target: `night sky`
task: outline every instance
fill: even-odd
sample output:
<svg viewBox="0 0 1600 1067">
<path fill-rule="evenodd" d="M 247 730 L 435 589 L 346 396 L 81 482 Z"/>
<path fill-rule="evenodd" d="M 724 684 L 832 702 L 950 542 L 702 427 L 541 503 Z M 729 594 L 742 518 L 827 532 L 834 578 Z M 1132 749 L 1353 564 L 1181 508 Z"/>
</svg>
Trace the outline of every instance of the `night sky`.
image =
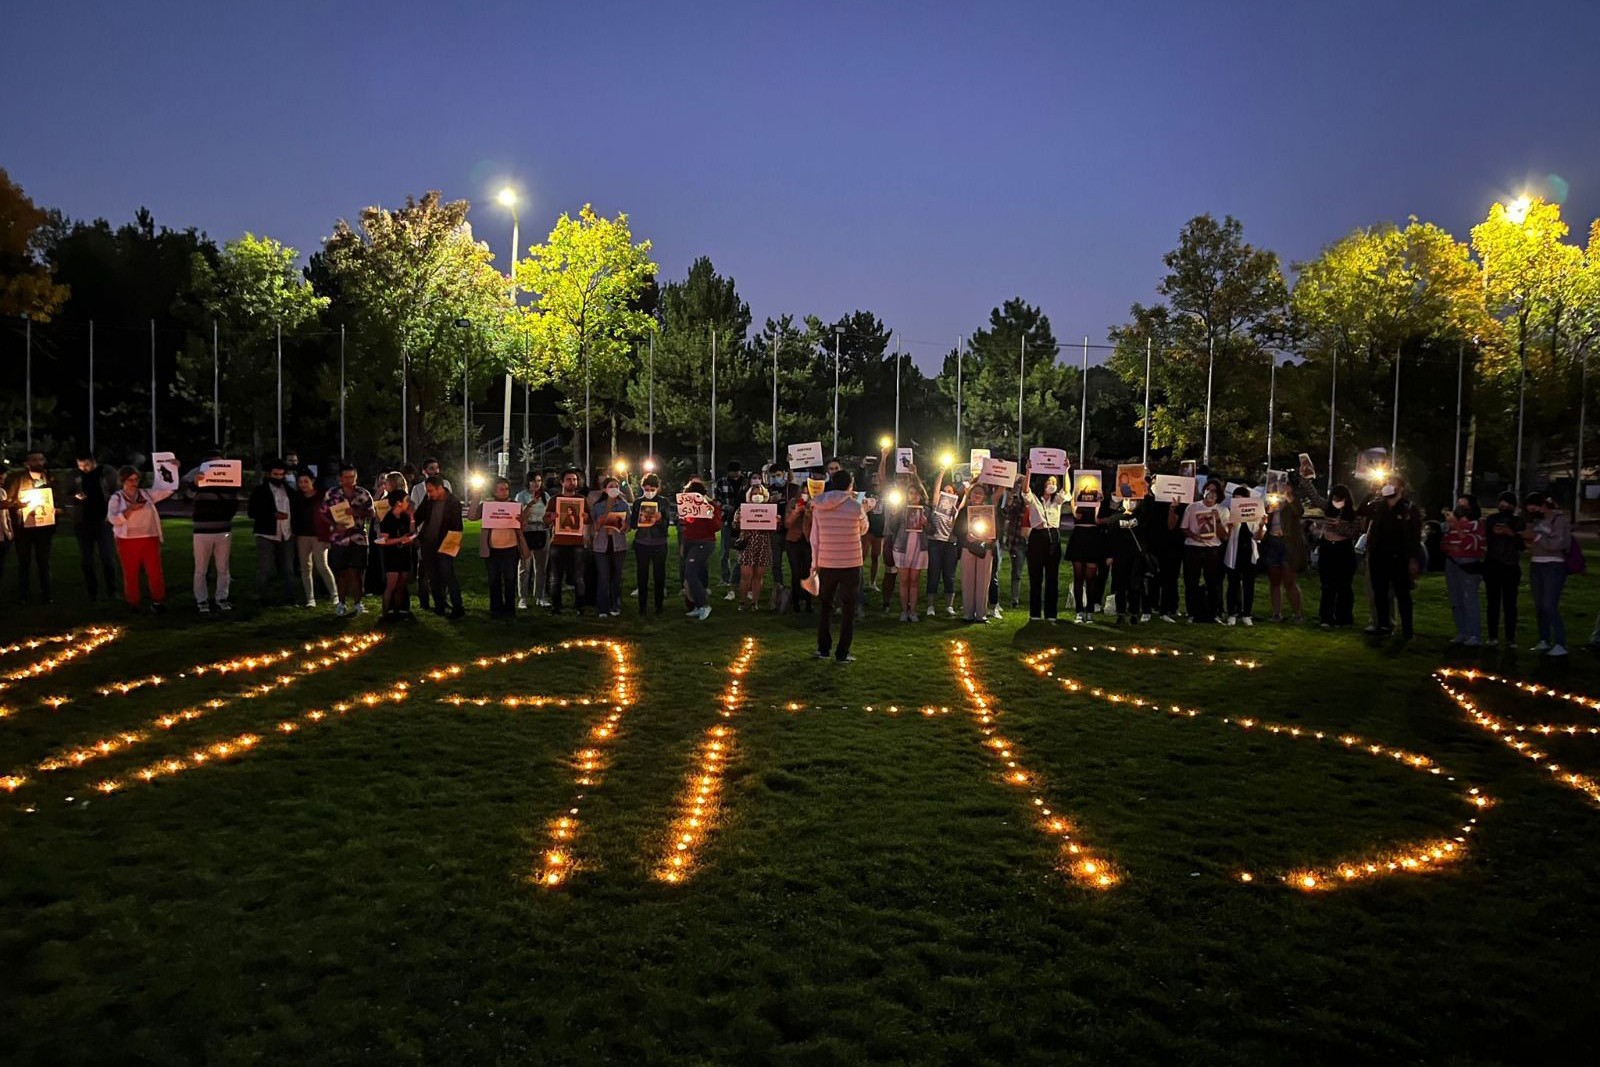
<svg viewBox="0 0 1600 1067">
<path fill-rule="evenodd" d="M 561 210 L 627 211 L 671 280 L 703 253 L 734 278 L 756 316 L 871 310 L 899 331 L 924 367 L 1014 294 L 1044 306 L 1062 342 L 1102 338 L 1134 300 L 1148 300 L 1183 221 L 1202 211 L 1239 216 L 1249 240 L 1277 251 L 1288 266 L 1356 226 L 1417 215 L 1465 236 L 1494 199 L 1571 184 L 1565 212 L 1577 236 L 1600 211 L 1600 4 L 1350 3 L 993 4 L 735 3 L 310 4 L 70 3 L 8 4 L 0 90 L 0 162 L 39 204 L 120 223 L 147 204 L 159 223 L 229 239 L 250 228 L 310 251 L 340 217 L 434 187 L 474 201 L 473 224 L 504 261 L 511 225 L 491 194 L 508 177 L 524 188 L 523 245 L 541 238 Z"/>
</svg>

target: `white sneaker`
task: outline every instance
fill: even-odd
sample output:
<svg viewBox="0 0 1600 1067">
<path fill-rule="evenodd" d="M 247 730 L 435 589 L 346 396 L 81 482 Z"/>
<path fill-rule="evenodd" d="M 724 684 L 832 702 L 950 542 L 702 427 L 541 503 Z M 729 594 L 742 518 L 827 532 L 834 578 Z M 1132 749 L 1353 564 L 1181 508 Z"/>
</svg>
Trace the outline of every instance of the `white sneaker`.
<svg viewBox="0 0 1600 1067">
<path fill-rule="evenodd" d="M 1482 642 L 1483 647 L 1498 647 L 1499 643 L 1498 638 L 1490 638 Z"/>
<path fill-rule="evenodd" d="M 526 598 L 521 598 L 519 597 L 516 604 L 517 610 L 527 610 L 528 604 Z"/>
<path fill-rule="evenodd" d="M 1529 650 L 1536 653 L 1544 653 L 1550 651 L 1551 647 L 1547 642 L 1542 640 Z"/>
<path fill-rule="evenodd" d="M 936 614 L 936 608 L 934 604 L 930 604 L 928 608 L 926 613 L 928 617 L 934 617 Z"/>
<path fill-rule="evenodd" d="M 710 606 L 708 605 L 699 609 L 696 614 L 697 618 L 702 621 L 709 617 L 711 610 Z"/>
<path fill-rule="evenodd" d="M 220 600 L 215 604 L 218 611 L 225 612 L 231 612 L 232 606 L 228 600 Z"/>
<path fill-rule="evenodd" d="M 1479 639 L 1474 637 L 1467 637 L 1462 642 L 1463 647 L 1474 648 L 1480 647 L 1481 643 Z"/>
<path fill-rule="evenodd" d="M 356 615 L 363 614 L 365 611 L 364 602 L 358 601 L 350 611 L 349 613 Z"/>
<path fill-rule="evenodd" d="M 209 614 L 211 611 L 211 607 L 209 601 L 201 601 L 197 603 L 198 612 L 202 614 Z"/>
<path fill-rule="evenodd" d="M 993 619 L 1001 620 L 1004 616 L 1000 606 L 996 605 L 992 610 Z"/>
<path fill-rule="evenodd" d="M 345 616 L 347 613 L 347 608 L 344 602 L 342 601 L 336 601 L 334 609 L 334 614 L 339 617 Z"/>
<path fill-rule="evenodd" d="M 1547 655 L 1551 657 L 1564 657 L 1568 655 L 1568 651 L 1564 645 L 1557 644 L 1549 649 Z"/>
<path fill-rule="evenodd" d="M 304 607 L 309 608 L 316 608 L 316 600 L 313 598 L 309 598 L 304 602 Z"/>
<path fill-rule="evenodd" d="M 1144 613 L 1139 616 L 1140 624 L 1149 623 L 1152 621 L 1152 616 L 1148 613 Z"/>
<path fill-rule="evenodd" d="M 1231 615 L 1223 617 L 1222 621 L 1225 626 L 1235 626 L 1237 621 L 1236 617 Z"/>
<path fill-rule="evenodd" d="M 1030 614 L 1029 621 L 1042 621 L 1042 616 L 1034 614 Z"/>
<path fill-rule="evenodd" d="M 957 617 L 957 612 L 952 603 L 951 605 L 947 605 L 946 612 L 947 617 L 953 618 Z"/>
<path fill-rule="evenodd" d="M 1464 636 L 1458 634 L 1452 637 L 1448 643 L 1453 646 L 1458 646 L 1463 644 L 1466 640 Z"/>
<path fill-rule="evenodd" d="M 1246 627 L 1253 627 L 1253 617 L 1249 616 L 1242 616 L 1239 620 L 1242 625 Z"/>
<path fill-rule="evenodd" d="M 1160 620 L 1166 623 L 1176 623 L 1176 618 L 1170 614 L 1163 614 L 1159 616 Z"/>
<path fill-rule="evenodd" d="M 726 601 L 733 601 L 737 599 L 736 593 L 734 590 L 730 589 L 723 598 Z"/>
</svg>

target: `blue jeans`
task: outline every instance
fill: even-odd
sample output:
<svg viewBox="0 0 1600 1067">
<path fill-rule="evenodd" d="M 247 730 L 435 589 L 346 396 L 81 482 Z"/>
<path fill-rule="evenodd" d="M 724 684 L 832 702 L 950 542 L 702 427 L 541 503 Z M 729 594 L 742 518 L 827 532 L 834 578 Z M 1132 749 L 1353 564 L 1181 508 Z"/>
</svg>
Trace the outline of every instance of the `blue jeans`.
<svg viewBox="0 0 1600 1067">
<path fill-rule="evenodd" d="M 1479 600 L 1479 587 L 1483 576 L 1477 569 L 1470 570 L 1451 559 L 1446 559 L 1446 581 L 1457 637 L 1481 640 L 1481 618 Z"/>
<path fill-rule="evenodd" d="M 938 594 L 942 582 L 944 592 L 953 597 L 956 591 L 955 577 L 958 556 L 957 545 L 953 542 L 930 540 L 928 544 L 928 567 L 927 594 L 930 599 Z"/>
<path fill-rule="evenodd" d="M 612 612 L 620 614 L 621 607 L 623 552 L 619 551 L 595 552 L 594 557 L 597 574 L 597 591 L 596 608 L 598 612 Z"/>
<path fill-rule="evenodd" d="M 1551 645 L 1566 645 L 1566 635 L 1563 621 L 1559 612 L 1559 601 L 1567 575 L 1566 565 L 1564 561 L 1550 562 L 1533 562 L 1530 566 L 1530 589 L 1535 608 L 1537 627 L 1540 639 Z"/>
<path fill-rule="evenodd" d="M 721 578 L 724 584 L 732 584 L 740 572 L 739 553 L 732 548 L 736 535 L 729 521 L 725 520 L 719 535 L 721 555 L 720 560 Z"/>
<path fill-rule="evenodd" d="M 501 548 L 491 548 L 486 561 L 489 587 L 489 612 L 493 617 L 514 615 L 516 608 L 517 570 L 521 555 L 516 547 Z"/>
<path fill-rule="evenodd" d="M 692 604 L 696 609 L 706 607 L 708 603 L 709 572 L 708 563 L 713 547 L 712 542 L 708 540 L 700 541 L 688 541 L 683 558 L 684 579 L 688 585 Z"/>
</svg>

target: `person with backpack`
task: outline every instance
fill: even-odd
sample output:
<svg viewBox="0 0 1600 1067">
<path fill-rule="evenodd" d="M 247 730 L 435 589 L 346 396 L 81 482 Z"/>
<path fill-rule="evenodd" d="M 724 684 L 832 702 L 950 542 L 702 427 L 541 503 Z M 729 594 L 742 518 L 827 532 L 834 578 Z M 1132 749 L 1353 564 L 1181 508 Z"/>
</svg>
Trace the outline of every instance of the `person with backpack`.
<svg viewBox="0 0 1600 1067">
<path fill-rule="evenodd" d="M 1539 641 L 1531 650 L 1554 657 L 1567 656 L 1565 626 L 1559 610 L 1559 601 L 1569 570 L 1569 552 L 1572 547 L 1570 524 L 1567 516 L 1550 495 L 1532 492 L 1524 501 L 1524 511 L 1529 526 L 1521 533 L 1530 551 L 1530 588 L 1534 601 Z"/>
<path fill-rule="evenodd" d="M 1445 576 L 1456 632 L 1450 643 L 1474 648 L 1481 646 L 1481 622 L 1479 606 L 1479 590 L 1486 547 L 1481 513 L 1476 501 L 1468 495 L 1458 497 L 1454 510 L 1444 508 L 1443 515 L 1445 529 L 1441 548 L 1445 557 Z"/>
</svg>

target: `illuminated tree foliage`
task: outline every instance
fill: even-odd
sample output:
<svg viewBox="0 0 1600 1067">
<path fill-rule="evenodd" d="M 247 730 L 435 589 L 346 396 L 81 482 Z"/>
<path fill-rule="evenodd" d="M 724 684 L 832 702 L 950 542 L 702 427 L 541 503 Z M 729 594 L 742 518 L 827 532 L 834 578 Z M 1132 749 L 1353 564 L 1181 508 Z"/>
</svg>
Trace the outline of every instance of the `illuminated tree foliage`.
<svg viewBox="0 0 1600 1067">
<path fill-rule="evenodd" d="M 47 213 L 34 205 L 21 188 L 0 167 L 0 316 L 29 316 L 39 321 L 47 321 L 53 312 L 65 302 L 69 294 L 68 288 L 55 282 L 48 267 L 40 260 L 40 240 L 48 219 Z"/>
</svg>

